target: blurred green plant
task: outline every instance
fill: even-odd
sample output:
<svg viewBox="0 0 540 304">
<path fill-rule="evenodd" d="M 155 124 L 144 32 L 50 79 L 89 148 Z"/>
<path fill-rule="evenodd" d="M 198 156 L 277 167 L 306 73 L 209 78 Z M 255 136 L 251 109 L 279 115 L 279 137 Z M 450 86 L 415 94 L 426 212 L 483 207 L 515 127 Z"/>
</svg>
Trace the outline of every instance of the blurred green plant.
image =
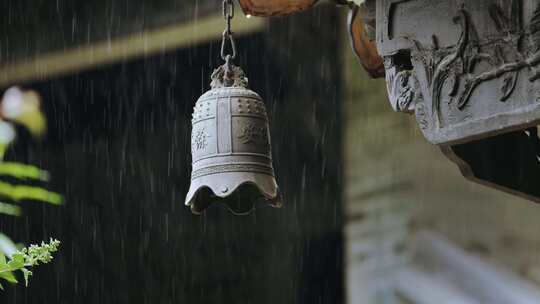
<svg viewBox="0 0 540 304">
<path fill-rule="evenodd" d="M 17 216 L 15 217 L 21 216 L 22 212 L 22 209 L 18 206 L 10 204 L 0 202 L 0 214 L 2 214 L 12 216 Z"/>
<path fill-rule="evenodd" d="M 5 197 L 10 199 L 16 202 L 23 200 L 34 200 L 52 204 L 55 205 L 62 205 L 62 198 L 59 194 L 52 192 L 46 190 L 38 187 L 13 185 L 4 182 L 0 182 L 0 197 Z"/>
<path fill-rule="evenodd" d="M 22 91 L 18 88 L 14 87 L 7 90 L 2 98 L 0 105 L 0 176 L 7 177 L 20 181 L 38 181 L 45 182 L 49 181 L 49 173 L 35 166 L 12 162 L 3 162 L 7 148 L 16 140 L 16 130 L 14 125 L 19 125 L 26 128 L 33 137 L 42 137 L 46 130 L 46 119 L 40 107 L 41 103 L 39 95 L 33 91 Z M 24 276 L 25 285 L 28 285 L 28 278 L 32 273 L 29 268 L 42 264 L 49 263 L 52 259 L 52 254 L 58 250 L 60 244 L 58 240 L 51 239 L 50 242 L 19 249 L 6 235 L 0 233 L 0 289 L 2 289 L 1 280 L 11 283 L 19 283 L 14 273 L 19 272 Z M 56 205 L 61 205 L 63 200 L 61 195 L 36 186 L 12 184 L 0 180 L 0 200 L 5 200 L 0 202 L 0 215 L 13 216 L 21 216 L 22 210 L 18 204 L 22 201 L 29 200 Z"/>
<path fill-rule="evenodd" d="M 34 166 L 17 163 L 7 162 L 2 162 L 0 165 L 0 175 L 6 175 L 14 177 L 20 179 L 33 179 L 47 182 L 49 179 L 49 173 L 39 168 Z"/>
</svg>

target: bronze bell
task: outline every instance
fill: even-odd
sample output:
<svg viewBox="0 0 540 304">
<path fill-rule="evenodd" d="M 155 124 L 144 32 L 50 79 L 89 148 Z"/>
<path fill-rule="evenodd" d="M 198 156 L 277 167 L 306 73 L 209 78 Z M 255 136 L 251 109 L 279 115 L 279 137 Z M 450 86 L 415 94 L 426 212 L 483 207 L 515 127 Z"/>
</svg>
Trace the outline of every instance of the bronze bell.
<svg viewBox="0 0 540 304">
<path fill-rule="evenodd" d="M 190 188 L 186 198 L 186 205 L 190 206 L 193 213 L 200 214 L 213 202 L 222 202 L 235 214 L 246 214 L 253 210 L 257 202 L 264 202 L 274 207 L 280 207 L 281 205 L 272 163 L 268 121 L 265 105 L 260 96 L 247 88 L 247 79 L 240 68 L 227 63 L 215 70 L 212 76 L 211 90 L 202 95 L 195 105 L 192 122 L 193 127 L 191 141 L 193 164 Z"/>
</svg>

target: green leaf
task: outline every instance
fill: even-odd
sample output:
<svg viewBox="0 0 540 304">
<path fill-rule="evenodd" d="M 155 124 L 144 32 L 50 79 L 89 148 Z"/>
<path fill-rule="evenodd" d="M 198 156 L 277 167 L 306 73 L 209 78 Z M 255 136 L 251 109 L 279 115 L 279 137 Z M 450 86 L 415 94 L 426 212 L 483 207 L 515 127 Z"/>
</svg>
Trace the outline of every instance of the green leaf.
<svg viewBox="0 0 540 304">
<path fill-rule="evenodd" d="M 11 257 L 11 261 L 17 261 L 15 262 L 20 263 L 24 264 L 25 262 L 25 257 L 24 253 L 20 252 L 15 252 Z"/>
<path fill-rule="evenodd" d="M 25 258 L 24 254 L 20 253 L 21 252 L 17 252 L 13 254 L 10 260 L 7 264 L 11 269 L 16 270 L 25 267 Z"/>
<path fill-rule="evenodd" d="M 13 273 L 11 272 L 3 272 L 1 273 L 0 274 L 0 279 L 3 279 L 10 283 L 14 284 L 18 283 L 18 282 L 15 277 Z"/>
<path fill-rule="evenodd" d="M 25 266 L 24 262 L 22 262 L 14 260 L 10 260 L 7 264 L 11 269 L 17 270 L 24 267 Z"/>
</svg>

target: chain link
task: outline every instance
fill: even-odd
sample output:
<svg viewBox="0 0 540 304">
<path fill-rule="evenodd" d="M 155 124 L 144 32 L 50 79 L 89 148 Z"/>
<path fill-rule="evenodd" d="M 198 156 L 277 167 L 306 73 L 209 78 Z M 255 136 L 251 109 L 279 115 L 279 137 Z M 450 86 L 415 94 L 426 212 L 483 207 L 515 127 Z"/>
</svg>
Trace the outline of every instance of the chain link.
<svg viewBox="0 0 540 304">
<path fill-rule="evenodd" d="M 223 16 L 226 22 L 226 27 L 223 33 L 222 43 L 221 50 L 221 58 L 227 62 L 231 59 L 236 58 L 236 46 L 231 26 L 232 19 L 234 18 L 235 12 L 234 4 L 233 0 L 223 0 Z M 232 54 L 227 54 L 226 52 L 227 42 L 229 42 L 231 47 Z"/>
</svg>

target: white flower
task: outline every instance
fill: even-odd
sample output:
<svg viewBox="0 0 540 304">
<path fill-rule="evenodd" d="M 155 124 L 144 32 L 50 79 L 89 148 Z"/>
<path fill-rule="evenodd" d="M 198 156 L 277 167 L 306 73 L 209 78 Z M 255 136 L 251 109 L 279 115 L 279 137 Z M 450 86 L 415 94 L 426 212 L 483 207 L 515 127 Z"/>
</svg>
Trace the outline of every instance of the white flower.
<svg viewBox="0 0 540 304">
<path fill-rule="evenodd" d="M 0 121 L 0 145 L 6 145 L 10 143 L 14 140 L 16 135 L 14 127 L 9 123 L 4 121 Z"/>
<path fill-rule="evenodd" d="M 23 103 L 24 101 L 23 96 L 23 92 L 17 87 L 10 87 L 4 94 L 1 105 L 1 112 L 4 117 L 10 119 L 16 118 L 22 114 L 23 110 Z"/>
</svg>

